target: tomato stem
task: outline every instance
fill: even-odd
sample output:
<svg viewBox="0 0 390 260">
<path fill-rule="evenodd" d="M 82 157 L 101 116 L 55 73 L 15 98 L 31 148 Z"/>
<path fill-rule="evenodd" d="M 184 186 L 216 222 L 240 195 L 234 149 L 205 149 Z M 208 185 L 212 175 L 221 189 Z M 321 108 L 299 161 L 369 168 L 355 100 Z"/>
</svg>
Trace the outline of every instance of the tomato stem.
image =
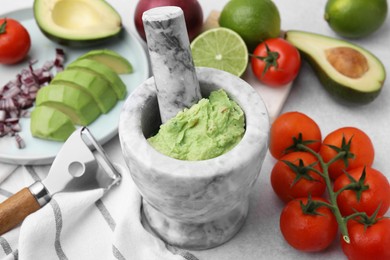
<svg viewBox="0 0 390 260">
<path fill-rule="evenodd" d="M 315 203 L 319 206 L 324 206 L 330 208 L 332 210 L 334 210 L 334 205 L 331 204 L 323 201 L 315 201 Z"/>
<path fill-rule="evenodd" d="M 316 171 L 316 173 L 319 173 L 319 171 L 312 167 L 318 163 L 315 163 L 305 166 L 303 160 L 301 159 L 299 159 L 298 165 L 296 165 L 293 163 L 287 160 L 282 160 L 296 175 L 296 176 L 292 184 L 291 183 L 292 186 L 302 179 L 305 179 L 311 181 L 316 181 L 309 175 L 309 171 Z"/>
<path fill-rule="evenodd" d="M 367 217 L 367 214 L 363 212 L 357 212 L 355 213 L 345 217 L 344 218 L 344 219 L 347 223 L 348 221 L 357 217 L 363 217 L 363 218 Z"/>
<path fill-rule="evenodd" d="M 341 151 L 339 152 L 338 153 L 338 154 L 326 163 L 325 163 L 327 167 L 327 168 L 336 161 L 341 160 L 339 159 L 345 158 L 343 157 L 347 154 L 346 153 L 345 151 Z"/>
<path fill-rule="evenodd" d="M 310 167 L 310 170 L 316 173 L 322 177 L 324 178 L 325 177 L 323 173 L 320 171 L 312 167 Z"/>
<path fill-rule="evenodd" d="M 342 192 L 346 190 L 353 190 L 356 192 L 357 200 L 358 201 L 360 201 L 361 196 L 362 192 L 370 188 L 369 187 L 369 186 L 365 184 L 364 183 L 366 174 L 365 170 L 365 166 L 362 173 L 362 174 L 359 180 L 356 180 L 346 172 L 345 173 L 350 180 L 350 183 L 344 186 L 337 191 L 335 192 L 337 197 L 341 192 Z"/>
<path fill-rule="evenodd" d="M 0 26 L 0 34 L 2 34 L 6 32 L 6 28 L 7 20 L 5 17 L 4 21 Z"/>
<path fill-rule="evenodd" d="M 251 57 L 253 57 L 265 62 L 265 66 L 263 71 L 262 73 L 262 77 L 269 71 L 271 67 L 274 67 L 276 71 L 278 68 L 278 63 L 277 61 L 279 57 L 280 56 L 278 52 L 274 51 L 271 51 L 268 45 L 265 42 L 266 51 L 267 55 L 265 56 L 259 56 L 251 54 L 248 55 Z"/>
<path fill-rule="evenodd" d="M 375 224 L 378 220 L 382 219 L 382 217 L 378 218 L 377 217 L 379 211 L 381 206 L 381 203 L 380 203 L 373 214 L 369 217 L 365 212 L 356 212 L 356 213 L 349 216 L 347 216 L 352 218 L 359 217 L 361 218 L 357 221 L 359 222 L 365 226 L 365 228 L 366 228 Z"/>
<path fill-rule="evenodd" d="M 346 190 L 351 189 L 351 186 L 355 184 L 349 184 L 347 185 L 346 185 L 341 188 L 337 191 L 335 193 L 336 197 L 337 196 L 342 192 Z"/>
<path fill-rule="evenodd" d="M 350 218 L 345 218 L 343 217 L 337 204 L 337 198 L 338 194 L 333 191 L 332 183 L 329 174 L 328 169 L 331 164 L 336 161 L 345 156 L 346 151 L 341 151 L 333 158 L 328 162 L 326 164 L 322 157 L 316 152 L 307 146 L 302 144 L 298 144 L 297 147 L 310 153 L 314 155 L 318 160 L 323 171 L 320 175 L 324 178 L 328 193 L 329 197 L 330 204 L 326 206 L 328 206 L 332 211 L 335 217 L 337 222 L 344 241 L 349 244 L 350 242 L 347 226 L 347 220 Z"/>
</svg>

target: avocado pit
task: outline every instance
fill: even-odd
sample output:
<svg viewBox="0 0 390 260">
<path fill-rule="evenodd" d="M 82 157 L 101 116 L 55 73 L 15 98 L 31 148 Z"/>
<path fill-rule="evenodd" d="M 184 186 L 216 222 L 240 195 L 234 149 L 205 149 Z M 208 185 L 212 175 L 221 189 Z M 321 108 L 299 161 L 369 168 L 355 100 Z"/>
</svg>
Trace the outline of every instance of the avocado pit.
<svg viewBox="0 0 390 260">
<path fill-rule="evenodd" d="M 329 62 L 337 71 L 345 76 L 355 79 L 360 78 L 369 70 L 369 66 L 367 60 L 361 53 L 354 49 L 349 47 L 336 47 L 325 50 L 326 57 Z"/>
</svg>

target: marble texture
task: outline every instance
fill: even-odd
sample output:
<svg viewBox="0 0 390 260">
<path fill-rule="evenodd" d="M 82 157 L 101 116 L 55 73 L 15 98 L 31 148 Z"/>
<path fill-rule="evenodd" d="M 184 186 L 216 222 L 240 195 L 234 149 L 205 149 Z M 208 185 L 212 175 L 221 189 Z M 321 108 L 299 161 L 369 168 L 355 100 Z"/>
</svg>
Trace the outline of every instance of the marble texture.
<svg viewBox="0 0 390 260">
<path fill-rule="evenodd" d="M 253 88 L 241 79 L 226 72 L 208 68 L 197 68 L 197 75 L 203 97 L 207 97 L 211 91 L 222 88 L 228 93 L 229 97 L 238 103 L 245 113 L 246 131 L 240 143 L 230 151 L 216 158 L 200 161 L 183 161 L 168 157 L 158 152 L 147 142 L 147 138 L 156 133 L 161 123 L 157 101 L 157 92 L 154 85 L 154 77 L 150 78 L 137 88 L 127 99 L 121 113 L 119 125 L 119 135 L 123 156 L 132 176 L 144 200 L 144 213 L 147 220 L 152 229 L 167 242 L 183 248 L 200 249 L 215 247 L 229 240 L 241 227 L 247 215 L 249 195 L 252 187 L 257 179 L 268 148 L 269 124 L 269 117 L 263 101 Z"/>
<path fill-rule="evenodd" d="M 196 103 L 201 97 L 199 85 L 192 58 L 190 46 L 183 12 L 181 8 L 174 6 L 165 6 L 163 7 L 157 7 L 144 12 L 142 18 L 144 26 L 149 54 L 153 73 L 157 90 L 158 103 L 160 108 L 162 123 L 173 117 L 184 108 L 189 107 Z"/>
</svg>

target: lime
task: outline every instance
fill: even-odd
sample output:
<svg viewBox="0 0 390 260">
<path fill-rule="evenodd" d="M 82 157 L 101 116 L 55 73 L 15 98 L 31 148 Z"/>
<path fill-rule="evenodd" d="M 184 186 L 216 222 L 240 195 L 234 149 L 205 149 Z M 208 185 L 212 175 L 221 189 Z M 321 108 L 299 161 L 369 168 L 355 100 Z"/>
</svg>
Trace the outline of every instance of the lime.
<svg viewBox="0 0 390 260">
<path fill-rule="evenodd" d="M 366 36 L 377 30 L 385 21 L 387 14 L 387 0 L 329 0 L 326 5 L 324 18 L 332 29 L 339 35 L 350 38 L 357 38 Z"/>
<path fill-rule="evenodd" d="M 230 0 L 224 7 L 220 15 L 219 22 L 220 26 L 232 29 L 240 35 L 246 43 L 249 51 L 253 51 L 258 44 L 265 39 L 278 37 L 280 33 L 281 21 L 279 11 L 273 1 L 269 0 Z"/>
<path fill-rule="evenodd" d="M 244 72 L 248 64 L 248 51 L 245 43 L 241 37 L 235 32 L 227 28 L 220 27 L 211 29 L 204 32 L 194 39 L 191 44 L 192 55 L 195 66 L 202 67 L 207 67 L 214 68 L 226 71 L 237 76 L 241 76 Z"/>
</svg>

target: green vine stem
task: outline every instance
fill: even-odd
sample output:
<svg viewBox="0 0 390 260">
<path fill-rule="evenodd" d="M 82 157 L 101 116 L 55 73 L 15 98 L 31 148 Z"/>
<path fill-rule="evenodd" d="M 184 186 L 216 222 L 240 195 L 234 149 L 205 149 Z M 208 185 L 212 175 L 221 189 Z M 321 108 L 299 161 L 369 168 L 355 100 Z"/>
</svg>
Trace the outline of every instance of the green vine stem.
<svg viewBox="0 0 390 260">
<path fill-rule="evenodd" d="M 318 171 L 314 168 L 310 170 L 312 170 L 324 178 L 326 185 L 329 197 L 330 203 L 325 203 L 322 205 L 329 207 L 332 211 L 336 219 L 339 226 L 339 229 L 342 235 L 343 239 L 346 243 L 350 243 L 350 240 L 348 232 L 347 225 L 348 220 L 361 216 L 366 216 L 366 214 L 362 212 L 357 212 L 349 216 L 343 217 L 338 207 L 337 202 L 337 197 L 341 192 L 334 192 L 333 189 L 331 180 L 329 176 L 328 170 L 329 166 L 336 161 L 345 157 L 346 153 L 344 150 L 340 152 L 333 158 L 328 162 L 324 162 L 323 158 L 316 152 L 307 146 L 303 144 L 297 144 L 297 148 L 304 151 L 308 152 L 314 155 L 318 160 L 322 169 L 322 172 Z M 347 189 L 354 184 L 344 186 L 343 190 Z"/>
<path fill-rule="evenodd" d="M 5 18 L 3 22 L 0 26 L 0 34 L 4 34 L 6 32 L 7 18 Z"/>
</svg>

